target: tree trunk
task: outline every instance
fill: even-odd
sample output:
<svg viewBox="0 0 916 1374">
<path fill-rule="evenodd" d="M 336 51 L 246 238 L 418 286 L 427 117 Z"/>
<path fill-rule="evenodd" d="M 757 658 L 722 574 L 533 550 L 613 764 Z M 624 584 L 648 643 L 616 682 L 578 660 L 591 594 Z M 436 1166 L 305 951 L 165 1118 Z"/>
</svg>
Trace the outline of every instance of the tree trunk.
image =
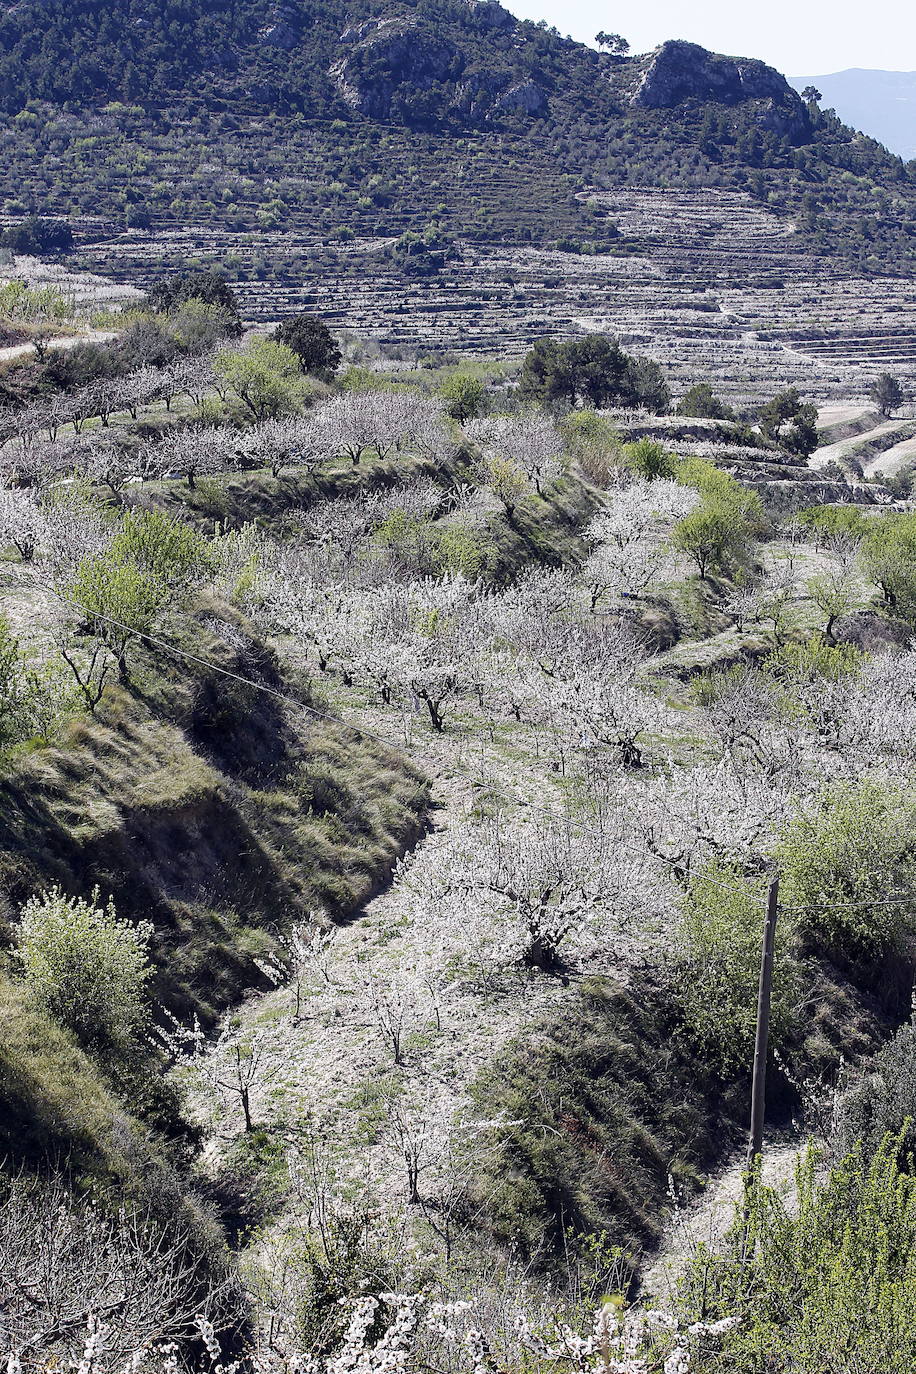
<svg viewBox="0 0 916 1374">
<path fill-rule="evenodd" d="M 443 733 L 444 724 L 443 717 L 439 704 L 427 697 L 425 700 L 428 710 L 433 728 L 439 733 Z"/>
</svg>

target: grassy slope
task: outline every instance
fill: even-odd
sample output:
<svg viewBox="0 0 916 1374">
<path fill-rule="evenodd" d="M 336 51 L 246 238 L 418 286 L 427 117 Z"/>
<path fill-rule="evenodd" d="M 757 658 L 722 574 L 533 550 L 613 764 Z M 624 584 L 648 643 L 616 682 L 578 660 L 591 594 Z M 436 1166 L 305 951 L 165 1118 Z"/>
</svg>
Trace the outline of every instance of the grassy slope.
<svg viewBox="0 0 916 1374">
<path fill-rule="evenodd" d="M 261 979 L 252 958 L 271 949 L 275 935 L 316 908 L 335 918 L 349 914 L 369 897 L 422 826 L 426 793 L 420 776 L 396 755 L 332 722 L 318 721 L 200 667 L 178 674 L 173 660 L 146 655 L 137 660 L 138 695 L 111 689 L 97 718 L 77 718 L 59 746 L 23 755 L 0 785 L 0 884 L 13 905 L 50 881 L 83 893 L 96 884 L 113 895 L 123 917 L 153 919 L 157 932 L 158 996 L 175 1010 L 209 1018 Z M 169 633 L 201 656 L 274 686 L 281 685 L 273 658 L 249 634 L 247 655 L 231 652 L 199 619 Z M 240 618 L 224 607 L 221 615 L 239 625 Z"/>
<path fill-rule="evenodd" d="M 253 976 L 252 959 L 292 911 L 320 902 L 338 915 L 354 909 L 374 890 L 422 822 L 426 794 L 418 776 L 400 760 L 331 726 L 297 725 L 242 688 L 241 695 L 207 672 L 180 677 L 165 663 L 146 656 L 137 661 L 138 696 L 114 693 L 100 720 L 78 723 L 62 750 L 24 756 L 0 797 L 2 885 L 15 900 L 42 878 L 85 887 L 87 877 L 113 889 L 126 914 L 154 914 L 161 940 L 160 993 L 184 1009 L 196 1004 L 205 1014 L 227 1004 Z M 483 1180 L 490 1233 L 541 1259 L 562 1252 L 565 1230 L 601 1230 L 631 1253 L 654 1243 L 670 1173 L 689 1185 L 737 1139 L 744 1111 L 744 1085 L 717 1083 L 679 1039 L 671 998 L 663 984 L 642 983 L 627 992 L 601 981 L 568 995 L 559 1014 L 548 1018 L 484 1070 L 475 1092 L 488 1113 L 526 1122 L 505 1138 L 508 1167 Z M 582 554 L 581 528 L 597 499 L 591 489 L 572 477 L 546 496 L 522 502 L 512 522 L 492 512 L 487 528 L 501 576 L 532 561 L 575 562 Z M 798 1049 L 800 1067 L 826 1069 L 840 1048 L 860 1052 L 874 1042 L 898 1008 L 881 1008 L 830 969 L 819 975 L 809 1035 Z M 215 499 L 231 504 L 233 522 L 256 516 L 269 526 L 318 493 L 315 484 L 250 473 L 189 492 L 183 487 L 160 489 L 167 503 L 210 520 Z M 380 476 L 403 478 L 418 467 L 400 458 L 390 474 L 369 463 L 322 484 L 327 495 Z M 188 640 L 194 651 L 233 666 L 231 651 L 199 620 Z M 39 1034 L 20 1031 L 22 1081 L 41 1084 Z M 277 663 L 252 640 L 247 672 L 278 684 Z M 84 1095 L 91 1135 L 99 1138 L 107 1107 L 95 1087 Z M 63 1102 L 64 1138 L 79 1139 L 75 1102 Z M 245 632 L 236 614 L 215 608 Z"/>
</svg>

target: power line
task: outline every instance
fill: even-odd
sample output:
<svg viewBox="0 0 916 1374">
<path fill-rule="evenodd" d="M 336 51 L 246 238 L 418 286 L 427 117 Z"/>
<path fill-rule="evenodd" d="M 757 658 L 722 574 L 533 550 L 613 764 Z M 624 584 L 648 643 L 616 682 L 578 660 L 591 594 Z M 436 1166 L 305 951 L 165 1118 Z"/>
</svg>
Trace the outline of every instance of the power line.
<svg viewBox="0 0 916 1374">
<path fill-rule="evenodd" d="M 244 676 L 147 632 L 140 631 L 113 617 L 90 610 L 82 603 L 46 583 L 37 583 L 62 601 L 96 620 L 111 626 L 167 652 L 174 657 L 198 664 L 219 675 L 223 676 L 282 701 L 318 719 L 349 729 L 356 734 L 373 740 L 388 751 L 398 747 L 371 731 L 339 717 L 319 710 L 282 691 Z"/>
<path fill-rule="evenodd" d="M 401 752 L 401 746 L 344 718 L 320 711 L 282 691 L 235 672 L 200 656 L 170 643 L 159 636 L 135 629 L 113 617 L 92 611 L 76 599 L 68 596 L 49 584 L 40 582 L 41 586 L 60 600 L 97 620 L 161 649 L 176 658 L 195 663 L 213 672 L 268 695 L 323 721 L 349 729 L 357 736 L 371 739 L 387 751 Z M 606 836 L 602 830 L 568 815 L 564 816 L 530 802 L 522 800 L 519 805 L 557 823 L 578 829 L 581 833 L 602 839 Z M 706 875 L 703 881 L 724 891 L 733 892 L 736 884 L 722 882 Z M 645 854 L 634 846 L 618 843 L 618 850 L 643 859 Z M 489 784 L 487 778 L 476 778 L 464 771 L 463 776 L 474 786 L 483 788 Z M 752 878 L 737 878 L 737 882 L 753 882 Z"/>
<path fill-rule="evenodd" d="M 62 593 L 48 583 L 38 582 L 41 586 L 64 602 L 97 620 L 154 646 L 178 659 L 194 663 L 214 673 L 266 694 L 317 719 L 349 730 L 358 737 L 370 739 L 387 751 L 401 752 L 401 746 L 360 725 L 310 706 L 287 693 L 233 671 L 147 632 L 137 630 L 114 617 L 90 611 L 79 601 Z M 802 906 L 791 905 L 783 908 L 797 914 L 869 909 L 891 906 L 916 905 L 916 897 L 900 894 L 888 898 L 845 903 L 815 903 Z M 604 840 L 606 832 L 568 815 L 564 816 L 529 801 L 519 800 L 518 805 L 547 819 L 577 829 L 584 834 Z M 704 883 L 730 893 L 738 890 L 738 885 L 759 885 L 759 880 L 752 876 L 740 876 L 728 884 L 705 874 L 702 879 Z M 644 859 L 644 852 L 631 845 L 618 842 L 618 850 Z M 478 787 L 487 787 L 487 778 L 477 778 L 459 769 L 467 781 Z"/>
</svg>

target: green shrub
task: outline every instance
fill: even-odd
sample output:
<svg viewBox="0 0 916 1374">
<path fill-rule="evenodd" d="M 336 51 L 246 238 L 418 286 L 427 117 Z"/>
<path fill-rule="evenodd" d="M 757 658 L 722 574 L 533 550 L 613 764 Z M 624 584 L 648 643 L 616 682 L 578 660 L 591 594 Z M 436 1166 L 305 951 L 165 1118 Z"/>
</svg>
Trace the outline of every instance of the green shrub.
<svg viewBox="0 0 916 1374">
<path fill-rule="evenodd" d="M 760 409 L 758 418 L 761 432 L 764 436 L 788 451 L 800 457 L 808 457 L 818 446 L 817 420 L 817 409 L 812 403 L 803 403 L 796 388 L 790 388 L 780 393 Z"/>
<path fill-rule="evenodd" d="M 678 459 L 673 453 L 666 451 L 660 442 L 644 438 L 623 447 L 623 454 L 626 464 L 639 476 L 649 480 L 662 478 L 673 479 L 678 471 Z"/>
<path fill-rule="evenodd" d="M 803 528 L 813 531 L 820 537 L 837 536 L 843 535 L 858 539 L 862 538 L 868 531 L 872 522 L 863 514 L 860 508 L 852 505 L 836 506 L 825 505 L 809 507 L 799 510 L 794 518 Z"/>
<path fill-rule="evenodd" d="M 85 559 L 79 564 L 75 576 L 65 589 L 65 596 L 84 610 L 93 636 L 109 650 L 117 664 L 121 682 L 129 682 L 127 654 L 129 645 L 135 636 L 149 633 L 159 614 L 168 602 L 170 595 L 167 585 L 132 562 L 112 562 L 106 554 Z"/>
<path fill-rule="evenodd" d="M 578 464 L 585 479 L 600 488 L 607 488 L 624 461 L 619 435 L 607 418 L 590 409 L 585 409 L 569 413 L 560 424 L 568 451 Z"/>
<path fill-rule="evenodd" d="M 881 588 L 887 607 L 907 619 L 916 619 L 916 514 L 893 514 L 872 522 L 861 546 L 863 566 L 867 577 Z"/>
<path fill-rule="evenodd" d="M 674 475 L 681 484 L 692 487 L 701 494 L 700 506 L 675 524 L 671 544 L 694 561 L 702 579 L 714 568 L 727 572 L 746 560 L 749 542 L 761 530 L 763 510 L 759 494 L 746 489 L 730 475 L 704 459 L 689 458 L 678 461 Z"/>
<path fill-rule="evenodd" d="M 445 402 L 448 414 L 460 423 L 479 417 L 483 413 L 486 401 L 486 388 L 484 382 L 474 374 L 457 371 L 444 380 L 440 389 L 440 393 Z"/>
<path fill-rule="evenodd" d="M 916 905 L 916 796 L 868 779 L 856 785 L 842 784 L 821 792 L 811 805 L 782 828 L 776 852 L 782 875 L 781 902 L 797 911 L 803 929 L 817 943 L 846 954 L 876 955 L 896 943 L 911 926 Z"/>
<path fill-rule="evenodd" d="M 756 1020 L 762 934 L 766 905 L 767 881 L 747 878 L 735 864 L 712 860 L 691 881 L 684 899 L 682 936 L 685 967 L 682 983 L 685 1020 L 696 1042 L 725 1075 L 751 1070 Z M 784 920 L 778 928 L 771 1017 L 771 1041 L 777 1046 L 785 1040 L 794 1020 L 800 997 L 800 974 L 791 927 Z"/>
<path fill-rule="evenodd" d="M 860 1140 L 868 1157 L 875 1155 L 887 1134 L 899 1137 L 907 1153 L 916 1148 L 916 1024 L 912 1019 L 864 1066 L 856 1080 L 840 1098 L 836 1112 L 836 1136 L 840 1151 L 852 1149 Z"/>
<path fill-rule="evenodd" d="M 711 386 L 707 383 L 697 383 L 691 387 L 679 403 L 676 409 L 677 414 L 684 417 L 707 418 L 730 420 L 734 419 L 734 412 L 716 396 Z"/>
<path fill-rule="evenodd" d="M 207 540 L 186 522 L 169 516 L 159 510 L 127 511 L 110 547 L 108 557 L 114 563 L 132 562 L 142 571 L 167 586 L 201 578 L 212 568 L 212 560 Z"/>
<path fill-rule="evenodd" d="M 870 1160 L 859 1146 L 843 1157 L 821 1181 L 816 1155 L 810 1149 L 796 1168 L 797 1197 L 789 1204 L 775 1189 L 754 1185 L 746 1196 L 746 1213 L 737 1216 L 729 1248 L 719 1256 L 700 1246 L 691 1264 L 683 1298 L 689 1319 L 738 1319 L 735 1325 L 717 1340 L 717 1351 L 703 1357 L 703 1374 L 833 1374 L 910 1374 L 916 1365 L 916 1179 L 897 1164 L 898 1141 L 888 1136 Z"/>
<path fill-rule="evenodd" d="M 821 635 L 814 635 L 804 643 L 789 643 L 769 654 L 763 666 L 779 680 L 791 686 L 809 684 L 822 680 L 834 682 L 859 673 L 867 657 L 863 651 L 850 644 L 827 644 Z"/>
<path fill-rule="evenodd" d="M 242 351 L 224 351 L 215 356 L 214 368 L 236 395 L 256 422 L 287 413 L 298 408 L 305 391 L 299 358 L 292 349 L 271 339 L 260 338 L 252 341 Z"/>
<path fill-rule="evenodd" d="M 18 935 L 18 954 L 26 983 L 38 1003 L 60 1024 L 73 1033 L 85 1048 L 127 1056 L 147 1020 L 146 986 L 151 973 L 146 950 L 154 931 L 146 921 L 133 925 L 118 918 L 112 901 L 101 907 L 97 888 L 89 900 L 67 896 L 57 887 L 30 899 L 23 909 Z"/>
<path fill-rule="evenodd" d="M 0 751 L 18 742 L 32 734 L 33 702 L 35 691 L 26 674 L 18 641 L 13 635 L 6 617 L 0 616 Z"/>
</svg>

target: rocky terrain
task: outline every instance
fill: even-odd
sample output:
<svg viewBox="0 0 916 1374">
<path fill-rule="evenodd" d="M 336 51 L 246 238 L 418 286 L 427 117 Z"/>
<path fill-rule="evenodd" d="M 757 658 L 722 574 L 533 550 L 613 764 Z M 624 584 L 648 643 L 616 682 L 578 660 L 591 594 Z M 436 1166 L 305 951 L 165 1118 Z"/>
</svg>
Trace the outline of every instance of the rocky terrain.
<svg viewBox="0 0 916 1374">
<path fill-rule="evenodd" d="M 456 255 L 431 277 L 407 278 L 382 255 L 393 238 L 356 239 L 344 248 L 281 228 L 259 235 L 181 230 L 132 234 L 85 245 L 76 260 L 127 281 L 144 283 L 183 257 L 233 262 L 233 280 L 248 320 L 265 324 L 297 309 L 315 309 L 334 325 L 409 353 L 433 349 L 467 355 L 522 355 L 532 337 L 610 331 L 631 348 L 662 363 L 676 387 L 684 389 L 701 377 L 733 401 L 758 400 L 786 385 L 796 385 L 815 398 L 865 397 L 870 383 L 880 371 L 916 380 L 916 285 L 904 278 L 860 275 L 813 256 L 795 226 L 740 192 L 625 189 L 582 193 L 582 204 L 594 207 L 619 227 L 623 245 L 612 254 L 575 254 L 546 248 L 497 246 L 458 240 Z M 258 282 L 255 265 L 270 253 L 286 263 L 279 278 Z M 458 198 L 461 188 L 442 189 Z"/>
</svg>

